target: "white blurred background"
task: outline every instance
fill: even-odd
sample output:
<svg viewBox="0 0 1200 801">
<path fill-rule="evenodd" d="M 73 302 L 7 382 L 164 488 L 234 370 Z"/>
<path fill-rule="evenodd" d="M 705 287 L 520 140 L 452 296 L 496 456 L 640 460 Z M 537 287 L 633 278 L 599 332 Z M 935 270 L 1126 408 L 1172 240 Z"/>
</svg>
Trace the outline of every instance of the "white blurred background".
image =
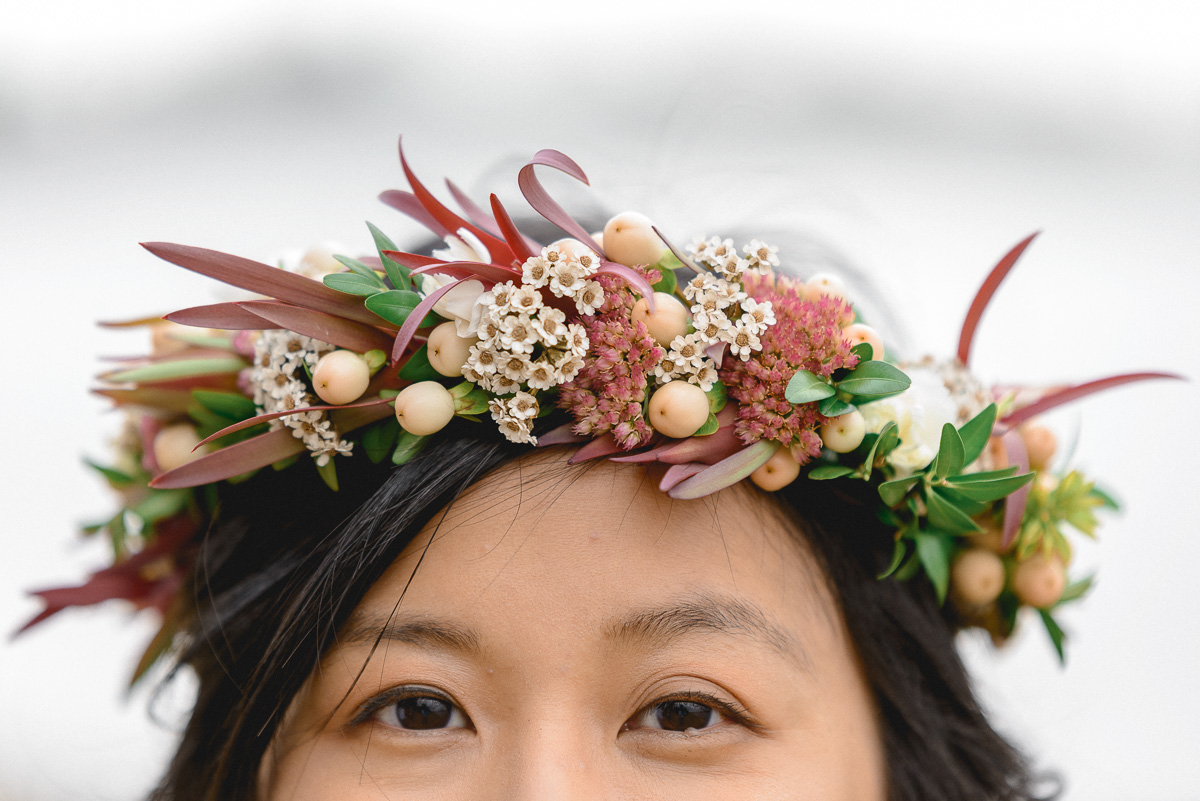
<svg viewBox="0 0 1200 801">
<path fill-rule="evenodd" d="M 951 354 L 962 314 L 983 274 L 1010 246 L 1036 228 L 1044 230 L 985 318 L 973 359 L 982 378 L 1006 381 L 1081 380 L 1120 370 L 1171 369 L 1199 377 L 1200 212 L 1200 12 L 1188 1 L 845 2 L 834 4 L 693 3 L 673 12 L 652 2 L 454 4 L 239 2 L 43 1 L 0 6 L 0 323 L 7 346 L 1 402 L 12 448 L 0 460 L 0 629 L 11 631 L 39 608 L 22 589 L 75 581 L 105 560 L 103 543 L 77 540 L 76 525 L 111 508 L 105 489 L 80 465 L 79 455 L 103 456 L 117 422 L 87 390 L 99 356 L 140 352 L 139 335 L 95 331 L 90 321 L 156 313 L 213 299 L 210 282 L 159 262 L 135 245 L 153 239 L 202 245 L 258 259 L 329 238 L 366 251 L 368 218 L 401 240 L 417 230 L 374 199 L 379 190 L 404 186 L 394 149 L 401 132 L 414 168 L 432 185 L 448 174 L 481 200 L 492 190 L 517 209 L 516 166 L 543 146 L 565 150 L 590 173 L 593 194 L 547 179 L 577 207 L 643 210 L 679 240 L 724 229 L 799 231 L 871 274 L 908 327 L 910 350 Z M 1200 647 L 1196 633 L 1200 539 L 1192 531 L 1198 471 L 1194 383 L 1123 388 L 1053 419 L 1067 439 L 1081 432 L 1074 462 L 1117 489 L 1128 510 L 1104 526 L 1099 544 L 1080 547 L 1080 563 L 1101 566 L 1095 594 L 1061 617 L 1071 635 L 1068 666 L 1061 670 L 1035 621 L 999 656 L 971 639 L 963 647 L 997 725 L 1068 779 L 1068 801 L 1200 799 Z M 112 607 L 65 614 L 0 650 L 0 799 L 134 799 L 148 790 L 164 764 L 187 692 L 168 694 L 159 724 L 147 715 L 148 692 L 123 695 L 125 680 L 153 626 Z"/>
</svg>

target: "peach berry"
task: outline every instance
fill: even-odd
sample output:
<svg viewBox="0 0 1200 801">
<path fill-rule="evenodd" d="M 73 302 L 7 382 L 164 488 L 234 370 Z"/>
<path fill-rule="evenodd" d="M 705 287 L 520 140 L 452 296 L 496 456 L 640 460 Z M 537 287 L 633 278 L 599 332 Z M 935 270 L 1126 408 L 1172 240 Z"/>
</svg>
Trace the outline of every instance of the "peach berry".
<svg viewBox="0 0 1200 801">
<path fill-rule="evenodd" d="M 315 392 L 328 405 L 341 405 L 351 403 L 359 399 L 366 390 L 370 382 L 370 369 L 363 357 L 349 350 L 336 350 L 321 357 L 313 370 L 312 379 Z"/>
<path fill-rule="evenodd" d="M 853 451 L 861 444 L 866 432 L 865 420 L 860 412 L 856 410 L 836 417 L 830 418 L 819 428 L 819 434 L 825 446 L 836 453 L 847 453 Z"/>
<path fill-rule="evenodd" d="M 207 447 L 196 449 L 201 440 L 196 428 L 189 423 L 179 423 L 163 427 L 154 438 L 152 447 L 155 460 L 160 470 L 166 472 L 187 464 L 205 455 L 208 451 Z"/>
<path fill-rule="evenodd" d="M 1053 458 L 1057 448 L 1057 444 L 1055 436 L 1047 427 L 1036 424 L 1026 424 L 1018 429 L 1027 450 L 1030 467 L 1035 470 L 1040 471 L 1045 470 Z"/>
<path fill-rule="evenodd" d="M 653 313 L 649 311 L 647 298 L 640 298 L 634 305 L 631 316 L 635 323 L 639 321 L 644 323 L 650 336 L 659 344 L 666 347 L 678 336 L 686 335 L 688 322 L 688 313 L 686 307 L 675 296 L 662 292 L 654 292 L 655 309 Z"/>
<path fill-rule="evenodd" d="M 395 411 L 397 419 L 404 430 L 414 435 L 423 436 L 438 432 L 448 424 L 455 412 L 455 402 L 449 391 L 436 381 L 423 381 L 406 386 L 397 396 L 395 402 Z"/>
<path fill-rule="evenodd" d="M 447 321 L 436 326 L 430 334 L 427 343 L 427 357 L 432 367 L 439 373 L 448 377 L 462 376 L 462 367 L 466 363 L 471 346 L 478 341 L 477 337 L 464 338 L 457 335 L 455 323 Z"/>
<path fill-rule="evenodd" d="M 1005 580 L 1005 572 L 1002 560 L 996 553 L 984 548 L 970 548 L 957 555 L 951 570 L 951 588 L 956 597 L 969 607 L 983 606 L 996 600 L 1004 588 Z"/>
<path fill-rule="evenodd" d="M 865 342 L 872 347 L 872 360 L 882 360 L 884 356 L 884 347 L 882 339 L 878 332 L 869 326 L 859 323 L 854 323 L 842 329 L 843 337 L 849 341 L 854 346 Z"/>
<path fill-rule="evenodd" d="M 683 381 L 672 381 L 657 389 L 650 398 L 648 406 L 649 421 L 653 428 L 666 436 L 674 438 L 686 438 L 692 436 L 709 418 L 709 404 L 707 396 L 699 386 Z"/>
<path fill-rule="evenodd" d="M 1038 553 L 1018 563 L 1012 575 L 1012 589 L 1022 603 L 1037 608 L 1044 609 L 1058 602 L 1062 595 L 1066 584 L 1065 568 L 1057 556 L 1048 557 Z"/>
<path fill-rule="evenodd" d="M 776 491 L 793 482 L 799 475 L 801 466 L 792 455 L 788 447 L 780 447 L 767 462 L 751 473 L 750 478 L 759 488 L 769 491 Z"/>
<path fill-rule="evenodd" d="M 603 233 L 604 249 L 609 260 L 629 266 L 656 264 L 664 255 L 666 247 L 662 240 L 652 229 L 653 223 L 647 216 L 630 211 L 616 215 L 606 223 Z"/>
</svg>

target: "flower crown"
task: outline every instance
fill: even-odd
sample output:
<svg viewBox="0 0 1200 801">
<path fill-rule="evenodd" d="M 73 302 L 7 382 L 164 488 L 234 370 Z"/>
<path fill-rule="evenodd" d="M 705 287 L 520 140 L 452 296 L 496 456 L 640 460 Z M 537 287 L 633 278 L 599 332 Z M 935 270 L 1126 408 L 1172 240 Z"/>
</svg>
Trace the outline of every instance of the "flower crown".
<svg viewBox="0 0 1200 801">
<path fill-rule="evenodd" d="M 1126 374 L 1040 392 L 986 387 L 968 373 L 973 334 L 991 296 L 1034 237 L 1019 242 L 992 270 L 967 313 L 955 359 L 898 362 L 861 317 L 835 275 L 796 278 L 781 272 L 777 249 L 756 239 L 737 249 L 731 239 L 708 237 L 679 250 L 640 213 L 618 214 L 595 236 L 583 229 L 543 188 L 534 169 L 549 166 L 587 183 L 580 166 L 556 150 L 542 150 L 519 171 L 519 187 L 532 208 L 571 237 L 544 246 L 523 235 L 494 194 L 487 212 L 448 182 L 461 214 L 438 202 L 399 156 L 412 192 L 388 190 L 380 198 L 444 239 L 447 248 L 426 256 L 401 251 L 382 231 L 368 223 L 379 255 L 357 258 L 314 250 L 294 264 L 274 267 L 210 250 L 157 242 L 143 246 L 167 261 L 256 294 L 258 299 L 204 305 L 122 325 L 150 325 L 154 353 L 103 374 L 100 392 L 129 413 L 114 465 L 94 466 L 124 498 L 118 514 L 87 530 L 107 534 L 115 562 L 81 586 L 38 592 L 47 607 L 29 626 L 68 606 L 120 597 L 166 613 L 189 567 L 198 498 L 219 482 L 244 481 L 260 469 L 316 470 L 333 491 L 338 489 L 337 464 L 346 457 L 405 464 L 456 416 L 498 428 L 498 436 L 529 445 L 579 444 L 573 459 L 665 464 L 660 487 L 675 499 L 699 498 L 745 479 L 768 491 L 797 481 L 867 481 L 878 497 L 878 517 L 895 531 L 894 555 L 880 579 L 928 578 L 942 602 L 952 601 L 962 623 L 986 628 L 999 643 L 1012 633 L 1020 606 L 1036 608 L 1061 658 L 1064 638 L 1052 610 L 1086 593 L 1091 578 L 1067 581 L 1072 550 L 1065 527 L 1094 537 L 1097 509 L 1116 505 L 1079 472 L 1052 473 L 1055 437 L 1033 417 L 1100 389 L 1169 374 Z M 135 680 L 172 641 L 169 621 L 139 663 Z M 535 421 L 557 408 L 572 421 L 536 435 Z"/>
</svg>

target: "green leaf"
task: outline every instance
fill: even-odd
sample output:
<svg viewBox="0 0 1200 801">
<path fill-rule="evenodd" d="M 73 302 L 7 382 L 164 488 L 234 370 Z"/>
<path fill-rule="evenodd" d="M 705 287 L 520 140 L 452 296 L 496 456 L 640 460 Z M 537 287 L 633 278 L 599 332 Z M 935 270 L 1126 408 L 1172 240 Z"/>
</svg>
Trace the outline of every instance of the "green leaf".
<svg viewBox="0 0 1200 801">
<path fill-rule="evenodd" d="M 878 491 L 881 498 L 889 509 L 899 504 L 916 483 L 922 478 L 919 474 L 885 482 L 879 486 Z"/>
<path fill-rule="evenodd" d="M 928 521 L 935 527 L 946 532 L 956 534 L 976 533 L 981 531 L 980 527 L 971 520 L 969 514 L 960 509 L 936 488 L 932 488 L 925 495 Z"/>
<path fill-rule="evenodd" d="M 1091 496 L 1100 499 L 1103 507 L 1116 511 L 1120 510 L 1120 503 L 1107 492 L 1094 485 L 1090 492 Z"/>
<path fill-rule="evenodd" d="M 247 366 L 246 361 L 239 357 L 231 356 L 212 358 L 187 358 L 162 362 L 121 371 L 104 376 L 106 380 L 116 383 L 157 382 L 206 375 L 236 373 Z"/>
<path fill-rule="evenodd" d="M 854 474 L 855 470 L 852 468 L 840 465 L 821 465 L 811 470 L 807 477 L 814 480 L 827 480 L 834 479 Z"/>
<path fill-rule="evenodd" d="M 408 268 L 383 254 L 383 250 L 399 250 L 394 243 L 373 224 L 367 221 L 368 226 L 380 256 L 381 261 L 389 279 L 396 290 L 411 290 L 411 282 Z"/>
<path fill-rule="evenodd" d="M 1077 600 L 1090 591 L 1094 583 L 1094 576 L 1090 575 L 1082 579 L 1072 582 L 1066 586 L 1060 598 L 1052 608 L 1056 608 L 1064 604 Z"/>
<path fill-rule="evenodd" d="M 366 362 L 371 373 L 373 375 L 383 366 L 387 363 L 388 356 L 383 350 L 373 349 L 362 354 L 365 362 Z"/>
<path fill-rule="evenodd" d="M 370 296 L 387 290 L 380 280 L 373 281 L 355 273 L 331 273 L 322 279 L 325 286 L 343 293 L 361 296 Z"/>
<path fill-rule="evenodd" d="M 428 358 L 427 344 L 423 344 L 419 349 L 412 354 L 398 373 L 400 378 L 415 382 L 430 380 L 436 381 L 445 377 L 433 368 Z"/>
<path fill-rule="evenodd" d="M 317 470 L 322 479 L 329 489 L 335 492 L 339 490 L 335 459 L 331 457 L 324 465 L 314 462 Z"/>
<path fill-rule="evenodd" d="M 882 580 L 887 578 L 895 573 L 900 567 L 904 560 L 904 558 L 908 552 L 908 548 L 904 540 L 898 538 L 895 542 L 892 558 L 887 568 L 877 575 L 877 579 Z"/>
<path fill-rule="evenodd" d="M 938 454 L 935 458 L 933 469 L 933 474 L 936 479 L 943 480 L 950 476 L 958 474 L 962 470 L 964 463 L 964 445 L 958 431 L 952 423 L 945 423 L 942 430 Z"/>
<path fill-rule="evenodd" d="M 455 407 L 457 415 L 469 419 L 488 410 L 490 401 L 493 397 L 488 393 L 472 385 L 472 389 L 460 399 L 456 399 Z M 543 409 L 539 408 L 539 416 Z"/>
<path fill-rule="evenodd" d="M 1030 482 L 1034 478 L 1035 473 L 1029 473 L 1018 476 L 1012 476 L 995 479 L 979 481 L 960 482 L 960 477 L 954 477 L 947 481 L 947 486 L 970 499 L 984 503 L 990 503 L 1006 497 Z"/>
<path fill-rule="evenodd" d="M 997 405 L 993 403 L 979 413 L 958 430 L 964 449 L 963 465 L 970 465 L 983 453 L 994 426 L 997 414 Z"/>
<path fill-rule="evenodd" d="M 895 421 L 888 421 L 871 444 L 865 459 L 863 469 L 863 478 L 869 480 L 876 458 L 884 456 L 899 444 L 898 427 Z"/>
<path fill-rule="evenodd" d="M 253 417 L 259 412 L 253 400 L 239 393 L 225 392 L 210 390 L 194 389 L 191 396 L 202 406 L 215 414 L 236 422 Z"/>
<path fill-rule="evenodd" d="M 656 292 L 661 292 L 672 295 L 675 293 L 677 286 L 677 278 L 672 268 L 663 265 L 661 260 L 659 268 L 662 276 L 660 280 L 652 285 L 652 289 Z"/>
<path fill-rule="evenodd" d="M 85 459 L 84 464 L 100 473 L 108 482 L 112 487 L 117 489 L 128 486 L 135 482 L 135 478 L 121 471 L 111 468 L 103 466 L 90 460 Z"/>
<path fill-rule="evenodd" d="M 921 566 L 917 552 L 914 550 L 899 568 L 893 574 L 895 579 L 901 581 L 908 581 L 918 572 Z"/>
<path fill-rule="evenodd" d="M 930 579 L 936 591 L 939 604 L 944 603 L 948 589 L 949 579 L 949 560 L 948 551 L 949 541 L 946 537 L 919 530 L 915 535 L 916 551 L 920 563 L 926 574 Z"/>
<path fill-rule="evenodd" d="M 985 482 L 1008 477 L 1015 475 L 1018 469 L 1017 465 L 1000 469 L 975 473 L 961 474 L 952 477 L 952 480 L 957 487 L 963 484 Z"/>
<path fill-rule="evenodd" d="M 863 396 L 877 400 L 904 392 L 911 384 L 909 377 L 891 364 L 881 361 L 869 361 L 860 364 L 837 383 L 838 389 L 853 396 Z"/>
<path fill-rule="evenodd" d="M 727 388 L 721 381 L 715 381 L 710 390 L 705 394 L 708 398 L 710 413 L 713 414 L 719 413 L 726 405 L 727 401 Z"/>
<path fill-rule="evenodd" d="M 707 420 L 692 436 L 707 436 L 716 433 L 719 428 L 719 423 L 715 415 L 710 412 Z"/>
<path fill-rule="evenodd" d="M 944 498 L 949 501 L 961 511 L 971 517 L 979 516 L 990 508 L 990 504 L 975 500 L 965 495 L 950 487 L 944 486 L 939 486 L 937 491 Z"/>
<path fill-rule="evenodd" d="M 857 355 L 859 364 L 872 360 L 874 355 L 872 346 L 867 342 L 862 342 L 852 347 L 851 354 Z"/>
<path fill-rule="evenodd" d="M 334 255 L 335 259 L 354 273 L 376 284 L 379 288 L 384 289 L 388 288 L 376 271 L 362 262 L 352 258 L 338 255 Z"/>
<path fill-rule="evenodd" d="M 415 292 L 408 290 L 391 290 L 375 294 L 365 300 L 365 307 L 390 323 L 398 326 L 402 326 L 415 307 L 420 303 L 421 297 Z M 430 312 L 421 323 L 420 327 L 426 327 L 434 324 L 441 318 Z"/>
<path fill-rule="evenodd" d="M 1061 664 L 1065 666 L 1065 657 L 1064 642 L 1066 638 L 1065 634 L 1057 623 L 1047 610 L 1038 609 L 1038 612 L 1059 658 Z"/>
<path fill-rule="evenodd" d="M 135 514 L 143 520 L 148 527 L 158 521 L 177 514 L 185 509 L 191 496 L 191 491 L 187 489 L 174 489 L 170 490 L 151 490 L 142 501 L 129 510 Z"/>
<path fill-rule="evenodd" d="M 855 406 L 836 397 L 828 397 L 818 402 L 818 409 L 821 414 L 827 417 L 836 417 L 856 410 Z"/>
<path fill-rule="evenodd" d="M 427 442 L 429 436 L 418 436 L 404 430 L 400 435 L 398 442 L 392 456 L 393 463 L 397 465 L 405 464 L 417 455 Z"/>
<path fill-rule="evenodd" d="M 789 381 L 785 390 L 785 397 L 791 404 L 800 404 L 813 402 L 832 397 L 836 394 L 836 390 L 824 379 L 807 370 L 802 369 L 797 371 Z"/>
<path fill-rule="evenodd" d="M 401 429 L 396 419 L 389 419 L 367 429 L 362 438 L 362 446 L 371 462 L 377 464 L 381 463 L 391 452 L 397 442 Z"/>
</svg>

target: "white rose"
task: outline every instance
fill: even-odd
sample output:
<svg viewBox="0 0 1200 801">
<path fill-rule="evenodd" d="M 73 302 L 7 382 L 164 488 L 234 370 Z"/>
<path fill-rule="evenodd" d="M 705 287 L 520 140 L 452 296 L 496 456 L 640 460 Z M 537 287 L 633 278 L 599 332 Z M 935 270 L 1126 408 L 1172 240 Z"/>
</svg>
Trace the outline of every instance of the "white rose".
<svg viewBox="0 0 1200 801">
<path fill-rule="evenodd" d="M 911 379 L 911 385 L 905 392 L 891 398 L 866 404 L 860 407 L 869 433 L 879 433 L 890 420 L 896 423 L 901 444 L 886 457 L 886 461 L 896 469 L 899 477 L 909 475 L 928 466 L 937 454 L 944 424 L 956 422 L 956 407 L 940 375 L 934 370 L 926 368 L 908 368 L 904 370 Z"/>
<path fill-rule="evenodd" d="M 459 284 L 442 296 L 433 306 L 433 311 L 445 318 L 454 322 L 457 335 L 461 337 L 468 337 L 476 334 L 483 314 L 487 306 L 477 303 L 484 290 L 482 282 L 475 280 L 467 280 Z M 426 298 L 435 291 L 457 279 L 442 274 L 425 274 L 422 283 L 422 293 Z"/>
<path fill-rule="evenodd" d="M 434 257 L 446 262 L 470 262 L 487 263 L 491 261 L 490 252 L 482 242 L 469 230 L 461 227 L 457 232 L 457 236 L 449 235 L 444 238 L 447 248 L 431 251 Z"/>
</svg>

